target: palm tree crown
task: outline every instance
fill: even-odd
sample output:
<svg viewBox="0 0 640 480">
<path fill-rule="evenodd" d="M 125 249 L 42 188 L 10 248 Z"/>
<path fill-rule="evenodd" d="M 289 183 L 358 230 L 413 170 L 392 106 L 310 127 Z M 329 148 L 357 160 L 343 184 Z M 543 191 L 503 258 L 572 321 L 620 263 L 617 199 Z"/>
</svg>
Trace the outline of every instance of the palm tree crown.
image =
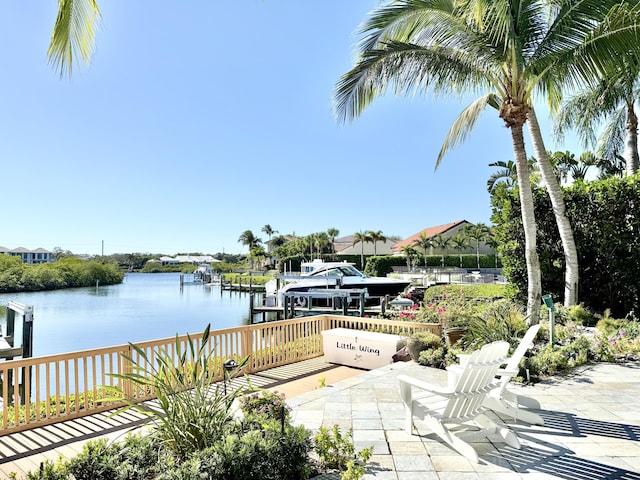
<svg viewBox="0 0 640 480">
<path fill-rule="evenodd" d="M 636 28 L 620 28 L 631 24 L 634 13 L 616 0 L 577 0 L 554 2 L 535 0 L 494 0 L 490 2 L 479 0 L 396 0 L 373 11 L 361 25 L 357 64 L 337 81 L 334 95 L 333 112 L 340 121 L 351 120 L 361 114 L 372 101 L 392 87 L 397 94 L 433 93 L 437 95 L 461 97 L 468 92 L 484 92 L 481 96 L 466 107 L 450 129 L 436 160 L 436 168 L 448 150 L 467 138 L 485 107 L 494 107 L 511 132 L 521 199 L 529 285 L 527 305 L 533 323 L 537 321 L 541 290 L 539 261 L 537 257 L 533 205 L 522 127 L 528 119 L 537 159 L 541 164 L 547 161 L 532 105 L 534 92 L 544 93 L 551 105 L 558 105 L 563 87 L 587 84 L 599 75 L 606 64 L 618 62 L 621 53 L 636 49 Z M 577 260 L 568 244 L 573 242 L 572 232 L 565 215 L 561 197 L 552 189 L 554 178 L 543 168 L 543 179 L 547 185 L 558 220 L 567 258 L 567 274 Z M 577 287 L 577 270 L 571 270 L 572 277 L 566 284 Z"/>
<path fill-rule="evenodd" d="M 254 233 L 250 230 L 246 230 L 238 237 L 238 242 L 246 246 L 248 246 L 250 251 L 257 245 L 263 241 L 254 235 Z"/>
<path fill-rule="evenodd" d="M 373 244 L 374 251 L 374 255 L 377 255 L 377 241 L 386 242 L 387 238 L 380 230 L 376 231 L 370 231 L 372 230 L 365 232 L 369 235 L 370 240 Z"/>
</svg>

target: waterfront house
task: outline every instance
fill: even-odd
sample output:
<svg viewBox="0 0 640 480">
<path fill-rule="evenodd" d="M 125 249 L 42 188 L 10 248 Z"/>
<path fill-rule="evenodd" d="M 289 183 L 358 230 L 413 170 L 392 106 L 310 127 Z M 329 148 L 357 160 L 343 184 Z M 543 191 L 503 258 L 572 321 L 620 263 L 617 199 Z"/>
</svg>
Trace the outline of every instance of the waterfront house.
<svg viewBox="0 0 640 480">
<path fill-rule="evenodd" d="M 20 257 L 23 263 L 32 265 L 51 262 L 55 261 L 52 252 L 42 248 L 38 248 L 34 250 L 30 250 L 23 247 L 19 247 L 14 249 L 9 249 L 0 245 L 0 254 Z"/>
</svg>

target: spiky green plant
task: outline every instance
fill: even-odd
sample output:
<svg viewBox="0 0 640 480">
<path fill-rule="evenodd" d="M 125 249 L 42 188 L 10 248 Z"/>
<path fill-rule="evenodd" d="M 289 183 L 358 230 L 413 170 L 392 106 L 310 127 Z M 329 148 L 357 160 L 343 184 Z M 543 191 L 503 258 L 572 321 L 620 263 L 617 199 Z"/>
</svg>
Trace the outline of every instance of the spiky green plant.
<svg viewBox="0 0 640 480">
<path fill-rule="evenodd" d="M 235 388 L 227 391 L 218 384 L 213 366 L 218 364 L 214 349 L 209 346 L 210 325 L 205 329 L 199 342 L 194 341 L 188 334 L 185 349 L 177 335 L 172 353 L 163 347 L 152 357 L 136 345 L 130 344 L 137 356 L 121 355 L 131 366 L 130 371 L 122 374 L 111 374 L 122 382 L 120 386 L 112 388 L 113 393 L 122 397 L 128 404 L 118 412 L 133 408 L 149 416 L 150 421 L 155 424 L 156 433 L 166 446 L 182 458 L 186 458 L 190 452 L 204 449 L 212 445 L 225 434 L 225 430 L 233 416 L 231 406 L 233 402 L 241 393 L 241 388 Z M 129 382 L 136 388 L 144 392 L 153 391 L 157 399 L 149 402 L 140 402 L 131 394 L 127 395 L 121 387 Z M 244 363 L 241 361 L 236 371 L 240 370 Z"/>
</svg>

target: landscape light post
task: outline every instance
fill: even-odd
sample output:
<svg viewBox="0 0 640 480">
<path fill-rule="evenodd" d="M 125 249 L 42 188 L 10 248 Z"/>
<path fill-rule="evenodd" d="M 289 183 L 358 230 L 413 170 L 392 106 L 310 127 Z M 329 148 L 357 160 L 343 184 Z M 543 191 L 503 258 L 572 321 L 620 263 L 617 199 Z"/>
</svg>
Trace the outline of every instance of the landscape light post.
<svg viewBox="0 0 640 480">
<path fill-rule="evenodd" d="M 549 313 L 549 340 L 551 345 L 555 344 L 554 343 L 554 321 L 555 309 L 552 297 L 550 294 L 542 296 L 542 299 L 548 309 Z"/>
<path fill-rule="evenodd" d="M 223 363 L 224 375 L 224 391 L 225 397 L 227 394 L 227 383 L 229 376 L 230 373 L 238 367 L 238 363 L 233 359 L 228 359 Z"/>
</svg>

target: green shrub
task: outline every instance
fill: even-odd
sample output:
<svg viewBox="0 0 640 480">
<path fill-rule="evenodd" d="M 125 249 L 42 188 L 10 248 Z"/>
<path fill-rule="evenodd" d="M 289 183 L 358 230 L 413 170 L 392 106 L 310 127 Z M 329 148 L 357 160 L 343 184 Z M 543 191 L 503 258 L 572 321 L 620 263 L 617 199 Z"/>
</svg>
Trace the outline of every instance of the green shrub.
<svg viewBox="0 0 640 480">
<path fill-rule="evenodd" d="M 240 400 L 240 407 L 245 417 L 249 417 L 253 415 L 263 416 L 270 419 L 281 420 L 283 417 L 288 420 L 290 408 L 285 401 L 285 394 L 267 390 L 262 390 L 243 396 Z"/>
<path fill-rule="evenodd" d="M 107 439 L 103 438 L 85 443 L 80 454 L 69 460 L 65 468 L 75 480 L 113 480 L 118 478 L 118 468 L 120 464 L 119 454 L 121 447 L 116 443 L 109 444 Z"/>
<path fill-rule="evenodd" d="M 424 366 L 439 368 L 443 368 L 446 366 L 446 362 L 445 358 L 446 354 L 446 350 L 443 346 L 439 348 L 423 350 L 419 353 L 418 363 Z"/>
<path fill-rule="evenodd" d="M 529 358 L 529 364 L 530 374 L 537 377 L 542 376 L 554 375 L 559 372 L 566 370 L 568 367 L 568 359 L 560 348 L 556 348 L 552 345 L 548 345 Z"/>
<path fill-rule="evenodd" d="M 569 319 L 578 325 L 587 327 L 591 327 L 596 325 L 597 319 L 592 312 L 587 309 L 581 304 L 570 307 L 569 315 Z"/>
<path fill-rule="evenodd" d="M 25 480 L 69 480 L 70 476 L 65 467 L 65 463 L 61 460 L 54 462 L 46 460 L 41 463 L 40 469 L 27 473 Z"/>
<path fill-rule="evenodd" d="M 591 339 L 584 336 L 579 336 L 565 345 L 547 345 L 538 351 L 528 359 L 529 372 L 534 377 L 549 376 L 564 372 L 577 366 L 582 365 L 595 358 L 594 354 L 595 346 Z"/>
<path fill-rule="evenodd" d="M 213 445 L 203 450 L 194 452 L 187 460 L 177 468 L 164 474 L 157 480 L 189 480 L 201 478 L 211 480 L 248 479 L 258 478 L 262 480 L 296 480 L 308 478 L 310 469 L 308 460 L 312 445 L 310 432 L 303 427 L 287 425 L 283 434 L 279 421 L 271 420 L 262 423 L 248 422 L 236 425 L 236 428 L 225 437 L 220 439 Z"/>
<path fill-rule="evenodd" d="M 438 301 L 453 296 L 458 295 L 467 301 L 475 299 L 489 299 L 504 298 L 506 295 L 507 286 L 499 284 L 481 284 L 477 285 L 438 285 L 432 286 L 425 290 L 424 301 L 427 302 Z"/>
<path fill-rule="evenodd" d="M 441 338 L 431 332 L 425 331 L 417 331 L 407 340 L 407 347 L 411 356 L 414 361 L 419 361 L 419 358 L 422 351 L 442 348 L 443 342 Z"/>
<path fill-rule="evenodd" d="M 596 329 L 598 333 L 596 340 L 596 356 L 599 361 L 614 361 L 622 359 L 636 359 L 640 358 L 640 322 L 633 320 L 617 320 L 606 317 L 598 321 Z"/>
<path fill-rule="evenodd" d="M 340 471 L 342 480 L 356 480 L 365 474 L 363 464 L 368 462 L 373 452 L 373 447 L 363 449 L 356 454 L 353 442 L 353 433 L 351 429 L 344 434 L 340 431 L 338 426 L 334 425 L 332 429 L 328 429 L 324 427 L 320 427 L 319 431 L 315 436 L 315 450 L 320 459 L 322 466 L 327 469 L 336 469 Z"/>
</svg>

